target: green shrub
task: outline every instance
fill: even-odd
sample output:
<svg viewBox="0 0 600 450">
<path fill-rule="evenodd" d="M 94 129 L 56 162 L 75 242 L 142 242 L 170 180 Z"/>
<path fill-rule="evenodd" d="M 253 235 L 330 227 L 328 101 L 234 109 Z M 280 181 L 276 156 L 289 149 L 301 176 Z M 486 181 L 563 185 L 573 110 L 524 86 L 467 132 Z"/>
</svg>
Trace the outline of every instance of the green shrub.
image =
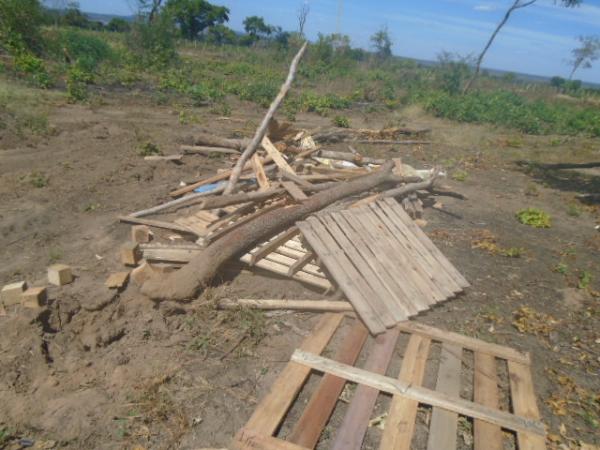
<svg viewBox="0 0 600 450">
<path fill-rule="evenodd" d="M 88 96 L 87 84 L 93 82 L 93 75 L 77 66 L 73 66 L 68 70 L 67 83 L 67 93 L 71 101 L 77 102 L 86 100 Z"/>
<path fill-rule="evenodd" d="M 539 209 L 535 208 L 528 208 L 518 212 L 516 215 L 519 221 L 523 224 L 538 228 L 550 228 L 551 224 L 551 220 L 549 215 L 543 211 Z"/>
<path fill-rule="evenodd" d="M 39 0 L 0 0 L 0 46 L 11 53 L 31 52 L 35 54 L 40 54 L 43 48 L 40 28 L 43 22 L 43 10 Z"/>
<path fill-rule="evenodd" d="M 452 175 L 452 179 L 462 182 L 466 181 L 468 177 L 468 172 L 467 172 L 463 170 L 456 170 Z"/>
<path fill-rule="evenodd" d="M 36 87 L 47 88 L 52 84 L 50 76 L 47 71 L 45 64 L 43 60 L 26 51 L 22 51 L 15 56 L 14 61 L 15 70 L 19 73 L 26 76 Z"/>
<path fill-rule="evenodd" d="M 156 155 L 161 155 L 162 153 L 158 146 L 154 143 L 150 141 L 148 141 L 140 145 L 138 153 L 141 157 Z"/>
<path fill-rule="evenodd" d="M 101 62 L 113 56 L 110 46 L 103 40 L 97 37 L 82 31 L 69 29 L 67 30 L 62 30 L 57 38 L 57 43 L 59 47 L 58 51 L 64 53 L 71 61 L 79 66 L 80 69 L 90 72 L 94 71 Z"/>
<path fill-rule="evenodd" d="M 128 34 L 126 43 L 135 63 L 139 66 L 155 66 L 162 67 L 167 65 L 177 58 L 177 54 L 175 46 L 176 40 L 176 30 L 173 24 L 168 17 L 161 15 L 158 19 L 150 23 L 139 21 L 133 24 L 131 32 Z"/>
<path fill-rule="evenodd" d="M 335 126 L 343 128 L 350 128 L 350 123 L 348 118 L 344 116 L 337 116 L 333 118 L 332 122 Z"/>
</svg>

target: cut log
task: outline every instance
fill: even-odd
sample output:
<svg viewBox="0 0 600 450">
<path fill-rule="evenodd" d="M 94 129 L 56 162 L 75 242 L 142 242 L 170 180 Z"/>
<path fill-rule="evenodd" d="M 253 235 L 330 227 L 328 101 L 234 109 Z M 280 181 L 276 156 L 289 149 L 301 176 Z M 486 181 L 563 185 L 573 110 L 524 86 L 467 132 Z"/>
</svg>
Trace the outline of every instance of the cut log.
<svg viewBox="0 0 600 450">
<path fill-rule="evenodd" d="M 258 147 L 266 133 L 270 122 L 290 88 L 296 73 L 298 65 L 309 43 L 305 42 L 300 49 L 294 58 L 291 64 L 288 75 L 278 94 L 275 99 L 271 104 L 268 111 L 256 132 L 252 140 L 241 155 L 234 168 L 232 169 L 228 184 L 225 190 L 225 194 L 231 194 L 234 190 L 243 168 Z"/>
<path fill-rule="evenodd" d="M 380 170 L 346 183 L 340 184 L 312 196 L 300 204 L 273 210 L 237 228 L 225 237 L 210 244 L 201 252 L 191 260 L 187 266 L 165 278 L 148 280 L 142 288 L 142 292 L 154 300 L 182 300 L 191 299 L 210 282 L 223 264 L 235 256 L 240 256 L 262 242 L 292 226 L 297 222 L 335 202 L 346 197 L 370 190 L 382 184 L 393 182 L 400 182 L 404 180 L 392 174 L 393 163 L 389 162 L 382 166 Z"/>
<path fill-rule="evenodd" d="M 235 153 L 238 153 L 242 150 L 247 146 L 250 141 L 247 139 L 229 139 L 223 138 L 209 134 L 205 133 L 199 133 L 194 136 L 193 141 L 195 145 L 200 146 L 218 147 L 232 149 L 239 151 Z"/>
<path fill-rule="evenodd" d="M 185 153 L 183 154 L 208 154 L 208 155 L 216 153 L 219 154 L 234 154 L 238 155 L 239 151 L 234 149 L 218 147 L 206 146 L 197 146 L 181 145 L 179 149 Z"/>
</svg>

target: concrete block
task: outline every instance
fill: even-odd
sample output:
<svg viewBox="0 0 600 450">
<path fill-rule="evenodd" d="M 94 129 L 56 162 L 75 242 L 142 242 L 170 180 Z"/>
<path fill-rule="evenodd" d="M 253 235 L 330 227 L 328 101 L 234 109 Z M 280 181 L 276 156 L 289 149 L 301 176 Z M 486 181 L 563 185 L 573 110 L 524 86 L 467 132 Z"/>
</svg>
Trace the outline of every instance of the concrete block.
<svg viewBox="0 0 600 450">
<path fill-rule="evenodd" d="M 48 267 L 48 282 L 53 285 L 60 286 L 68 284 L 72 282 L 73 280 L 72 272 L 70 267 L 66 265 L 62 264 L 56 264 Z"/>
</svg>

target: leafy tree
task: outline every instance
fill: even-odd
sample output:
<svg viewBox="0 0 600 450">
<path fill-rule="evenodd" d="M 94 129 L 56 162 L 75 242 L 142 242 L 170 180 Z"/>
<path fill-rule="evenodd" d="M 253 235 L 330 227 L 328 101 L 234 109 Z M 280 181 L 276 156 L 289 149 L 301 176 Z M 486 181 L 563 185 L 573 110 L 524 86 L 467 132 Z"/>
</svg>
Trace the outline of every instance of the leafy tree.
<svg viewBox="0 0 600 450">
<path fill-rule="evenodd" d="M 134 23 L 132 27 L 131 33 L 128 33 L 126 43 L 129 50 L 134 57 L 134 61 L 140 65 L 145 66 L 151 65 L 162 66 L 168 64 L 177 57 L 175 45 L 176 37 L 176 30 L 170 17 L 160 13 L 153 22 L 147 22 L 144 20 L 139 20 Z"/>
<path fill-rule="evenodd" d="M 229 9 L 226 7 L 214 5 L 205 0 L 168 0 L 165 6 L 165 12 L 174 19 L 184 37 L 191 40 L 197 39 L 204 30 L 210 27 L 227 22 L 229 19 Z"/>
<path fill-rule="evenodd" d="M 42 49 L 42 40 L 40 32 L 40 27 L 43 21 L 43 8 L 38 0 L 0 0 L 0 46 L 11 52 L 31 51 L 35 53 L 40 53 Z"/>
<path fill-rule="evenodd" d="M 559 89 L 563 88 L 566 82 L 567 81 L 563 78 L 559 76 L 553 76 L 550 81 L 550 85 Z"/>
<path fill-rule="evenodd" d="M 537 2 L 537 0 L 514 0 L 513 3 L 506 12 L 503 18 L 497 26 L 477 59 L 473 75 L 469 81 L 465 86 L 463 93 L 466 94 L 473 84 L 480 72 L 482 62 L 485 56 L 501 29 L 508 21 L 513 12 L 531 5 Z M 579 5 L 583 0 L 559 0 L 562 5 L 566 7 L 574 7 Z"/>
<path fill-rule="evenodd" d="M 131 30 L 131 23 L 126 20 L 122 18 L 112 18 L 109 22 L 106 27 L 108 31 L 117 32 L 127 32 Z"/>
<path fill-rule="evenodd" d="M 237 41 L 237 37 L 234 31 L 228 27 L 222 24 L 218 24 L 208 28 L 207 35 L 207 40 L 212 43 L 218 45 L 233 44 Z"/>
<path fill-rule="evenodd" d="M 460 93 L 461 88 L 464 82 L 471 73 L 470 64 L 473 61 L 471 55 L 463 56 L 446 51 L 442 51 L 437 57 L 438 61 L 438 65 L 435 72 L 437 81 L 442 89 L 450 94 L 456 94 Z"/>
<path fill-rule="evenodd" d="M 372 35 L 370 39 L 375 50 L 379 58 L 384 59 L 391 57 L 392 53 L 391 46 L 392 48 L 392 41 L 386 25 L 378 31 L 373 35 Z"/>
<path fill-rule="evenodd" d="M 139 16 L 143 17 L 148 19 L 148 22 L 153 22 L 157 17 L 163 4 L 163 0 L 131 0 L 136 4 Z"/>
<path fill-rule="evenodd" d="M 249 36 L 251 36 L 254 41 L 256 41 L 262 37 L 267 37 L 271 35 L 277 29 L 274 27 L 266 24 L 263 17 L 255 16 L 251 16 L 246 18 L 243 22 L 244 27 Z"/>
<path fill-rule="evenodd" d="M 570 62 L 572 69 L 569 78 L 570 81 L 579 68 L 588 69 L 592 67 L 592 62 L 600 58 L 600 36 L 581 36 L 577 39 L 582 43 L 580 47 L 572 50 L 572 54 L 573 58 Z"/>
<path fill-rule="evenodd" d="M 78 2 L 73 1 L 69 2 L 63 16 L 62 21 L 64 25 L 71 26 L 81 28 L 91 28 L 90 22 L 88 18 L 85 14 L 81 12 Z"/>
</svg>

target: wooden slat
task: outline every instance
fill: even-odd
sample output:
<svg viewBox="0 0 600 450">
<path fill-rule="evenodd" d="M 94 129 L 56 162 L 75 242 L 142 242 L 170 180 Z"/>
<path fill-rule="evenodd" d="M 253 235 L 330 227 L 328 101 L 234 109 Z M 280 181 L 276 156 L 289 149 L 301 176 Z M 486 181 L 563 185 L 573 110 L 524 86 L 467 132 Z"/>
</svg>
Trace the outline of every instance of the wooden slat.
<svg viewBox="0 0 600 450">
<path fill-rule="evenodd" d="M 245 429 L 240 430 L 232 444 L 234 449 L 239 450 L 311 450 L 306 448 L 274 437 L 261 434 L 249 429 L 243 428 Z"/>
<path fill-rule="evenodd" d="M 332 450 L 360 450 L 367 430 L 369 421 L 380 390 L 362 384 L 358 386 L 342 423 L 336 434 L 335 439 L 331 447 Z M 398 329 L 394 328 L 389 330 L 383 334 L 378 336 L 365 364 L 365 369 L 372 373 L 381 374 L 385 374 L 391 359 L 400 333 Z"/>
<path fill-rule="evenodd" d="M 245 428 L 260 435 L 269 436 L 273 435 L 310 373 L 310 368 L 290 361 L 283 370 L 267 395 L 260 403 L 246 424 Z M 343 314 L 325 314 L 318 323 L 310 335 L 305 339 L 300 348 L 304 351 L 315 353 L 321 353 L 334 334 L 343 318 Z"/>
<path fill-rule="evenodd" d="M 499 404 L 497 383 L 496 362 L 493 356 L 475 351 L 474 356 L 474 401 L 489 407 L 498 408 Z M 500 427 L 478 420 L 474 420 L 474 450 L 501 450 L 504 448 L 503 443 L 503 435 Z"/>
<path fill-rule="evenodd" d="M 337 260 L 337 254 L 344 252 L 331 253 L 325 245 L 318 234 L 314 232 L 310 224 L 305 222 L 300 222 L 296 224 L 315 252 L 321 259 L 338 284 L 345 284 L 344 292 L 349 300 L 353 305 L 359 316 L 371 333 L 378 334 L 385 331 L 386 327 L 371 306 L 365 302 L 362 294 L 353 283 L 357 276 L 357 273 L 348 274 L 339 264 Z"/>
<path fill-rule="evenodd" d="M 545 437 L 545 427 L 540 421 L 486 407 L 463 399 L 454 397 L 432 390 L 408 384 L 401 381 L 347 365 L 341 364 L 326 358 L 297 349 L 292 356 L 292 360 L 322 372 L 328 373 L 393 394 L 398 394 L 435 407 L 440 407 L 460 414 L 479 419 L 516 431 L 523 431 Z"/>
<path fill-rule="evenodd" d="M 266 135 L 262 140 L 261 144 L 276 165 L 279 169 L 295 174 L 297 173 L 294 170 L 287 162 L 283 157 L 281 153 L 273 144 Z"/>
<path fill-rule="evenodd" d="M 464 288 L 468 287 L 471 285 L 454 266 L 433 243 L 420 227 L 414 223 L 402 209 L 398 203 L 393 199 L 384 199 L 383 202 L 387 203 L 391 208 L 403 221 L 414 234 L 425 246 L 438 261 L 443 264 L 446 269 L 448 270 L 459 285 Z"/>
<path fill-rule="evenodd" d="M 262 163 L 260 158 L 257 153 L 254 153 L 252 157 L 251 162 L 256 179 L 259 186 L 259 191 L 263 191 L 268 190 L 271 186 L 269 181 L 264 170 L 264 167 Z"/>
<path fill-rule="evenodd" d="M 284 188 L 296 201 L 300 202 L 307 199 L 308 197 L 294 182 L 288 181 L 282 181 L 281 184 Z"/>
<path fill-rule="evenodd" d="M 335 258 L 328 263 L 323 260 L 328 269 L 331 270 L 329 264 L 339 265 L 350 278 L 345 284 L 338 281 L 341 287 L 355 307 L 358 313 L 359 308 L 355 305 L 346 290 L 353 291 L 356 286 L 361 296 L 357 299 L 360 304 L 370 306 L 387 329 L 393 326 L 398 322 L 388 309 L 383 299 L 379 297 L 376 293 L 353 264 L 351 259 L 345 254 L 344 249 L 339 247 L 335 240 L 330 234 L 328 229 L 320 223 L 316 217 L 309 217 L 306 221 L 319 236 L 321 240 L 325 245 L 327 250 L 335 252 Z M 322 258 L 323 254 L 319 253 Z"/>
<path fill-rule="evenodd" d="M 399 395 L 394 395 L 390 407 L 385 427 L 380 445 L 380 450 L 410 450 L 418 407 L 418 402 Z M 423 380 L 431 341 L 427 338 L 416 335 L 412 335 L 405 351 L 399 376 L 399 380 L 414 385 L 421 385 Z"/>
<path fill-rule="evenodd" d="M 211 242 L 218 239 L 242 225 L 247 223 L 263 215 L 272 210 L 280 208 L 284 205 L 285 201 L 279 201 L 273 203 L 245 216 L 238 219 L 234 222 L 227 225 L 209 234 L 207 237 Z"/>
<path fill-rule="evenodd" d="M 508 361 L 508 366 L 512 403 L 515 414 L 535 420 L 539 419 L 540 416 L 533 389 L 533 384 L 529 366 L 512 361 Z M 544 437 L 537 435 L 521 431 L 517 433 L 518 450 L 545 450 L 546 448 Z"/>
<path fill-rule="evenodd" d="M 407 254 L 412 255 L 411 260 L 415 271 L 419 273 L 427 281 L 437 302 L 453 295 L 455 291 L 453 281 L 438 267 L 433 263 L 433 259 L 429 252 L 419 247 L 417 239 L 410 233 L 405 233 L 401 223 L 393 220 L 380 208 L 378 204 L 370 204 L 361 209 L 366 214 L 375 214 L 388 228 L 388 229 Z"/>
<path fill-rule="evenodd" d="M 264 259 L 278 263 L 287 266 L 288 268 L 292 266 L 296 259 L 283 255 L 277 252 L 274 252 L 266 255 Z M 302 271 L 313 275 L 325 279 L 325 276 L 317 265 L 313 264 L 306 264 Z"/>
<path fill-rule="evenodd" d="M 402 210 L 403 216 L 398 215 L 393 208 L 382 202 L 378 202 L 368 206 L 374 212 L 389 219 L 389 224 L 399 235 L 404 237 L 404 242 L 415 254 L 419 255 L 422 266 L 427 272 L 433 282 L 449 296 L 462 290 L 462 286 L 458 284 L 452 274 L 453 267 L 448 268 L 450 264 L 445 257 L 441 260 L 436 259 L 433 251 L 420 239 L 416 235 L 413 227 L 419 228 L 405 212 L 400 205 L 396 205 L 398 210 Z M 440 253 L 438 249 L 429 241 L 436 254 Z"/>
<path fill-rule="evenodd" d="M 382 282 L 377 273 L 368 262 L 364 259 L 355 246 L 356 241 L 360 238 L 353 235 L 353 241 L 350 240 L 338 225 L 331 217 L 325 215 L 318 218 L 327 229 L 337 243 L 345 252 L 354 265 L 370 286 L 373 291 L 378 295 L 381 302 L 391 314 L 395 321 L 405 320 L 408 314 L 406 309 L 400 304 L 400 298 L 396 302 L 397 297 L 395 292 L 388 289 Z"/>
<path fill-rule="evenodd" d="M 248 308 L 266 310 L 287 310 L 310 311 L 343 312 L 353 312 L 353 307 L 349 302 L 341 301 L 315 300 L 289 300 L 267 299 L 242 299 L 232 300 L 224 299 L 218 302 L 218 309 L 225 309 Z"/>
<path fill-rule="evenodd" d="M 460 334 L 435 328 L 418 322 L 410 321 L 400 322 L 398 326 L 402 331 L 419 334 L 430 338 L 437 341 L 453 343 L 461 346 L 467 349 L 484 353 L 504 359 L 526 364 L 530 364 L 530 358 L 528 353 L 523 353 L 511 348 L 468 337 Z"/>
<path fill-rule="evenodd" d="M 280 234 L 266 243 L 262 245 L 256 250 L 251 253 L 252 255 L 250 265 L 254 265 L 257 261 L 263 258 L 268 254 L 272 252 L 283 244 L 299 233 L 299 229 L 294 226 Z"/>
<path fill-rule="evenodd" d="M 190 234 L 194 235 L 199 236 L 195 231 L 183 226 L 173 223 L 148 219 L 139 218 L 128 216 L 120 216 L 119 219 L 122 222 L 132 224 L 137 224 L 146 225 L 152 227 L 171 230 L 186 234 Z"/>
<path fill-rule="evenodd" d="M 429 292 L 420 275 L 412 271 L 412 264 L 407 258 L 403 251 L 395 242 L 392 237 L 387 235 L 387 229 L 382 229 L 368 217 L 362 214 L 352 214 L 348 211 L 342 211 L 341 215 L 352 227 L 364 237 L 366 242 L 370 247 L 384 263 L 391 277 L 396 278 L 406 293 L 406 301 L 413 306 L 413 313 L 427 309 L 434 300 L 433 294 Z"/>
<path fill-rule="evenodd" d="M 345 379 L 326 374 L 321 381 L 287 439 L 289 441 L 308 448 L 314 448 L 334 409 L 340 395 L 346 383 Z M 347 334 L 334 358 L 337 361 L 347 364 L 354 365 L 368 336 L 368 331 L 358 320 Z"/>
<path fill-rule="evenodd" d="M 315 276 L 309 273 L 302 271 L 297 271 L 291 278 L 295 280 L 328 290 L 332 288 L 331 283 L 326 278 Z M 287 277 L 288 275 L 289 267 L 288 266 L 264 259 L 256 263 L 256 267 Z M 241 261 L 247 264 L 249 263 L 251 256 L 248 254 L 241 256 L 240 261 Z"/>
<path fill-rule="evenodd" d="M 440 362 L 436 387 L 436 391 L 444 393 L 454 397 L 460 397 L 460 382 L 462 359 L 462 348 L 457 345 L 447 343 L 443 343 L 440 358 Z M 458 414 L 442 409 L 434 407 L 433 410 L 430 425 L 430 429 L 427 450 L 455 450 L 456 446 L 458 419 Z"/>
<path fill-rule="evenodd" d="M 396 278 L 392 276 L 385 263 L 385 257 L 374 249 L 372 244 L 368 244 L 370 234 L 357 232 L 345 218 L 340 213 L 332 213 L 330 217 L 340 228 L 349 239 L 360 255 L 370 267 L 375 274 L 378 284 L 385 288 L 391 300 L 395 302 L 398 307 L 400 307 L 405 317 L 415 314 L 417 311 L 409 300 L 409 296 L 413 294 L 405 288 L 403 284 L 398 282 Z"/>
<path fill-rule="evenodd" d="M 292 276 L 297 272 L 302 269 L 308 264 L 315 259 L 315 254 L 312 252 L 308 252 L 294 263 L 291 265 L 289 269 L 287 274 L 288 276 Z"/>
</svg>

